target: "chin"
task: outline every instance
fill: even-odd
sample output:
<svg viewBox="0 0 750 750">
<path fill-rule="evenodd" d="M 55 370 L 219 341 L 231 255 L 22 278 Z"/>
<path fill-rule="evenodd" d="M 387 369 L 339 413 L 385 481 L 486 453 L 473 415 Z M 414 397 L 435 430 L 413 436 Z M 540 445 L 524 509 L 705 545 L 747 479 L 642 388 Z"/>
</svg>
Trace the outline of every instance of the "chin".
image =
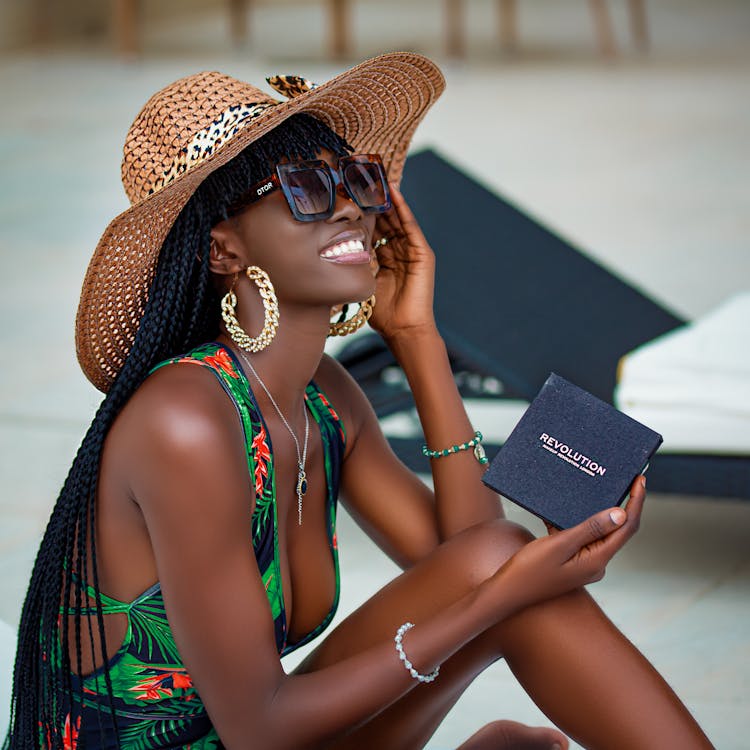
<svg viewBox="0 0 750 750">
<path fill-rule="evenodd" d="M 339 306 L 343 304 L 355 304 L 367 299 L 375 293 L 375 284 L 373 279 L 369 279 L 367 284 L 353 285 L 345 290 L 339 289 L 337 294 L 338 300 L 334 304 Z"/>
</svg>

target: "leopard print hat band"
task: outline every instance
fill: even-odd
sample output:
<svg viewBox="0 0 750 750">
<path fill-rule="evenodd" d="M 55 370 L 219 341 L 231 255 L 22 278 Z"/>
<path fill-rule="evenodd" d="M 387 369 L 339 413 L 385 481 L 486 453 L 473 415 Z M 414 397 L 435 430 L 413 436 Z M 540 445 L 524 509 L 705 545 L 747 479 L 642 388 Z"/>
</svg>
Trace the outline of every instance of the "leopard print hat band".
<svg viewBox="0 0 750 750">
<path fill-rule="evenodd" d="M 76 346 L 79 362 L 87 378 L 100 390 L 106 392 L 118 374 L 131 347 L 142 316 L 160 248 L 175 219 L 199 184 L 212 172 L 291 115 L 302 111 L 322 120 L 360 152 L 381 154 L 390 180 L 399 181 L 409 143 L 419 122 L 444 89 L 444 80 L 437 66 L 425 57 L 412 53 L 390 53 L 368 60 L 318 86 L 298 76 L 275 76 L 266 80 L 285 99 L 278 100 L 255 86 L 217 72 L 205 72 L 182 78 L 153 95 L 143 107 L 127 134 L 122 163 L 122 182 L 132 206 L 109 224 L 96 248 L 85 277 L 76 320 Z"/>
<path fill-rule="evenodd" d="M 175 152 L 169 165 L 163 170 L 164 163 L 153 163 L 151 171 L 137 155 L 142 152 L 144 135 L 154 141 L 162 137 L 159 117 L 154 120 L 149 104 L 160 106 L 167 89 L 158 92 L 146 105 L 134 123 L 126 140 L 122 177 L 125 190 L 131 202 L 135 203 L 165 187 L 190 168 L 202 162 L 268 109 L 280 103 L 253 86 L 241 84 L 236 94 L 244 97 L 246 101 L 231 104 L 221 111 L 211 113 L 212 121 L 195 131 L 190 139 Z M 283 76 L 277 75 L 265 79 L 275 90 L 290 99 L 317 88 L 317 84 L 298 76 Z M 202 75 L 215 76 L 232 90 L 238 82 L 222 74 L 210 73 Z M 178 81 L 175 85 L 193 80 L 192 76 Z M 162 144 L 162 150 L 169 151 L 167 144 Z"/>
</svg>

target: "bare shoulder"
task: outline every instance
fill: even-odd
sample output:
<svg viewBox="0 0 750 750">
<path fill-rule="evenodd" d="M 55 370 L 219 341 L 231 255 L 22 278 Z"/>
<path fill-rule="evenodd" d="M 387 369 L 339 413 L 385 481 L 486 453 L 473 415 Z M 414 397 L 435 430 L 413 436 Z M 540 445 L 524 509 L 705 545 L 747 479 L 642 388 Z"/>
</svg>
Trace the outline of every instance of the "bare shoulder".
<svg viewBox="0 0 750 750">
<path fill-rule="evenodd" d="M 358 423 L 368 416 L 371 408 L 367 398 L 359 385 L 341 363 L 329 355 L 324 354 L 315 375 L 315 381 L 329 399 L 334 407 L 343 419 L 348 418 L 348 422 Z"/>
<path fill-rule="evenodd" d="M 178 363 L 162 367 L 147 378 L 127 403 L 112 429 L 107 441 L 118 457 L 117 462 L 134 489 L 158 473 L 163 475 L 171 470 L 197 472 L 204 466 L 213 473 L 229 470 L 234 466 L 244 467 L 243 452 L 244 438 L 236 410 L 213 373 L 206 367 L 189 363 Z"/>
<path fill-rule="evenodd" d="M 338 360 L 328 354 L 324 353 L 322 356 L 315 374 L 315 381 L 322 387 L 329 391 L 353 388 L 358 388 L 356 383 L 348 372 Z"/>
<path fill-rule="evenodd" d="M 139 424 L 145 429 L 144 437 L 155 436 L 161 440 L 175 441 L 179 443 L 202 442 L 207 439 L 214 439 L 232 423 L 236 421 L 236 413 L 229 398 L 222 388 L 215 375 L 205 366 L 186 362 L 163 366 L 148 377 L 135 393 L 123 411 L 122 416 Z"/>
</svg>

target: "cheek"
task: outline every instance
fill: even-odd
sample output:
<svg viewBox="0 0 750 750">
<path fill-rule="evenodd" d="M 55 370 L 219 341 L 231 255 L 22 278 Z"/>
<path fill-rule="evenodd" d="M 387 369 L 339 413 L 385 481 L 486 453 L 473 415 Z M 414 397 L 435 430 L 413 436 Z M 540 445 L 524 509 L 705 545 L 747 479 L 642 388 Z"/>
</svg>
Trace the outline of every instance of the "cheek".
<svg viewBox="0 0 750 750">
<path fill-rule="evenodd" d="M 263 202 L 251 207 L 242 215 L 238 228 L 238 234 L 245 260 L 252 265 L 257 265 L 264 268 L 268 265 L 277 265 L 285 261 L 285 255 L 293 253 L 294 248 L 305 241 L 305 225 L 293 219 L 281 194 L 266 197 Z"/>
</svg>

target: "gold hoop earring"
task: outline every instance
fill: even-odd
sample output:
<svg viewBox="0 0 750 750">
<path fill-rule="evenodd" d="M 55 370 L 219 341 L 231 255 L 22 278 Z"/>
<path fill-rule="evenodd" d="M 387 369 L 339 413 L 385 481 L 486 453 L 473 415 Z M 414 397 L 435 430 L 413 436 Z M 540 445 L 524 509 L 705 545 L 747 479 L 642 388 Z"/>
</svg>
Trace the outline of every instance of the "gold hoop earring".
<svg viewBox="0 0 750 750">
<path fill-rule="evenodd" d="M 246 275 L 258 288 L 264 306 L 264 320 L 263 327 L 259 335 L 253 339 L 240 325 L 236 315 L 237 298 L 234 292 L 235 279 L 229 291 L 221 300 L 221 313 L 228 333 L 234 343 L 241 349 L 252 352 L 258 352 L 269 346 L 276 334 L 279 323 L 279 312 L 278 301 L 272 284 L 266 272 L 256 266 L 251 266 L 246 269 Z"/>
<path fill-rule="evenodd" d="M 348 308 L 345 304 L 339 320 L 335 322 L 331 322 L 329 328 L 329 336 L 345 336 L 350 334 L 361 328 L 369 319 L 372 313 L 375 302 L 375 294 L 369 298 L 359 303 L 359 309 L 355 315 L 348 320 L 344 319 Z"/>
</svg>

